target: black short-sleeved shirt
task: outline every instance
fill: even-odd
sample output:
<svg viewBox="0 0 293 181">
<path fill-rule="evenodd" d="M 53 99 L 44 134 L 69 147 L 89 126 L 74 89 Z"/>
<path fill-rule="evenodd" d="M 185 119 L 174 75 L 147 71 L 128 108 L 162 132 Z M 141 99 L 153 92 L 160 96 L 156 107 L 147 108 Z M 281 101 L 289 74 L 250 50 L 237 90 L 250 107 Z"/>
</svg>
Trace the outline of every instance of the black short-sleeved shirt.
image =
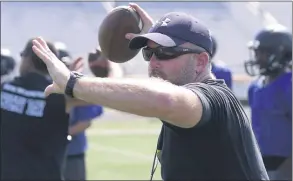
<svg viewBox="0 0 293 181">
<path fill-rule="evenodd" d="M 44 89 L 52 82 L 44 76 L 34 73 L 30 73 L 24 76 L 16 78 L 12 81 L 1 85 L 1 178 L 4 180 L 17 180 L 21 179 L 30 180 L 59 180 L 63 178 L 61 172 L 67 144 L 68 122 L 68 115 L 65 110 L 65 99 L 63 95 L 51 95 L 46 98 L 44 94 Z"/>
<path fill-rule="evenodd" d="M 199 123 L 194 128 L 180 128 L 163 121 L 163 124 L 159 146 L 161 150 L 161 174 L 163 180 L 268 180 L 268 178 L 261 156 L 258 146 L 249 121 L 242 107 L 239 102 L 222 80 L 208 80 L 202 83 L 193 83 L 183 86 L 193 91 L 201 100 L 203 107 L 203 115 Z"/>
</svg>

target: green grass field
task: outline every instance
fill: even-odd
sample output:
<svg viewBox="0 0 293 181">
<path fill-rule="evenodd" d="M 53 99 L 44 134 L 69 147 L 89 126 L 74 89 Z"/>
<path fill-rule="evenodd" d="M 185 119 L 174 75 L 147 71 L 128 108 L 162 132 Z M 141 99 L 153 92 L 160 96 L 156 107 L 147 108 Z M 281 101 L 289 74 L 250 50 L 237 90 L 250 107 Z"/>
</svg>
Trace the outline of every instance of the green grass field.
<svg viewBox="0 0 293 181">
<path fill-rule="evenodd" d="M 92 180 L 146 180 L 150 178 L 150 173 L 153 160 L 153 156 L 156 148 L 157 140 L 161 126 L 160 121 L 149 120 L 117 121 L 101 121 L 97 120 L 87 131 L 89 142 L 89 148 L 87 154 L 87 179 Z M 161 180 L 160 171 L 160 165 L 159 163 L 153 179 L 157 180 Z"/>
</svg>

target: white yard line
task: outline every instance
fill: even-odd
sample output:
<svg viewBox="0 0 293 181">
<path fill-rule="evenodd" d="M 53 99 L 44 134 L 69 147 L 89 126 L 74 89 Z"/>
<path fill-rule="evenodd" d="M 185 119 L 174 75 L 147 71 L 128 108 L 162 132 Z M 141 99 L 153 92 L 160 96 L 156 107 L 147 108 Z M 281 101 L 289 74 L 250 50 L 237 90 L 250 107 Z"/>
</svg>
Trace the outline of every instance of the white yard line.
<svg viewBox="0 0 293 181">
<path fill-rule="evenodd" d="M 120 149 L 114 147 L 104 146 L 103 145 L 90 143 L 89 148 L 90 150 L 99 151 L 103 151 L 105 152 L 119 154 L 127 157 L 132 158 L 138 159 L 146 161 L 152 161 L 153 157 L 153 156 L 145 154 L 138 152 L 126 150 Z"/>
</svg>

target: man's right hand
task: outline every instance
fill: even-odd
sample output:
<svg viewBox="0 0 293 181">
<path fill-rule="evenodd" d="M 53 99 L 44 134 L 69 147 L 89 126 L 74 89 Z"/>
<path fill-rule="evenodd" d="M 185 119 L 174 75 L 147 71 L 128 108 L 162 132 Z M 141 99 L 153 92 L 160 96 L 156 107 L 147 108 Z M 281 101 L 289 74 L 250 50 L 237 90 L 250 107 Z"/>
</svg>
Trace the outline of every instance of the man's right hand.
<svg viewBox="0 0 293 181">
<path fill-rule="evenodd" d="M 153 21 L 149 14 L 143 9 L 141 7 L 134 3 L 129 3 L 129 6 L 135 10 L 139 15 L 141 19 L 143 24 L 143 28 L 141 32 L 141 34 L 143 34 L 147 33 L 152 26 L 153 25 Z M 130 40 L 137 36 L 139 35 L 137 34 L 132 33 L 128 33 L 124 36 L 127 37 L 125 38 Z"/>
</svg>

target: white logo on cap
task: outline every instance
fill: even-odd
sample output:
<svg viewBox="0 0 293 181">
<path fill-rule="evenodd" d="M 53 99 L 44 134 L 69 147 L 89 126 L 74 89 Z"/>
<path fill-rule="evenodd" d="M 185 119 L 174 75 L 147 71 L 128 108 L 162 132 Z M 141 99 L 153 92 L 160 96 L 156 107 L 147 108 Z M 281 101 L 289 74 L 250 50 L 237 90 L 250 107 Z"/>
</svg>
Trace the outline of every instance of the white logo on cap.
<svg viewBox="0 0 293 181">
<path fill-rule="evenodd" d="M 167 25 L 171 20 L 169 18 L 165 18 L 162 22 L 161 26 L 167 26 Z"/>
</svg>

